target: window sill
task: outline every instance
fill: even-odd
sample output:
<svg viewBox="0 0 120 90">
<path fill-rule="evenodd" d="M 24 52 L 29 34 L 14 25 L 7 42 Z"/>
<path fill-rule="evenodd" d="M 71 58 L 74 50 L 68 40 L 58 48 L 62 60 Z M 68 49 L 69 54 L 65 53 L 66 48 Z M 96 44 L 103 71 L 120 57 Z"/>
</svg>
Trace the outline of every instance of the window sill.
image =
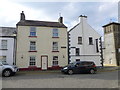
<svg viewBox="0 0 120 90">
<path fill-rule="evenodd" d="M 88 44 L 91 45 L 95 45 L 93 44 Z"/>
<path fill-rule="evenodd" d="M 27 36 L 33 38 L 37 38 L 37 36 Z"/>
<path fill-rule="evenodd" d="M 38 52 L 36 51 L 27 51 L 30 52 Z"/>
<path fill-rule="evenodd" d="M 58 37 L 51 37 L 54 38 L 60 38 Z"/>
<path fill-rule="evenodd" d="M 60 52 L 58 51 L 51 51 L 54 52 Z"/>
<path fill-rule="evenodd" d="M 78 43 L 78 45 L 82 45 L 82 43 Z"/>
<path fill-rule="evenodd" d="M 7 49 L 0 49 L 1 50 L 9 50 Z"/>
</svg>

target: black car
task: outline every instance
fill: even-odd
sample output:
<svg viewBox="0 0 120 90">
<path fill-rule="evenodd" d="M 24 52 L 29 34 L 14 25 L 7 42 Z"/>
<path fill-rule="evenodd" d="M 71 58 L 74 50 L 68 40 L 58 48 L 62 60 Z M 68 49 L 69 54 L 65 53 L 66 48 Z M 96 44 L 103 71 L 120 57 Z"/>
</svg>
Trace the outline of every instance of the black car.
<svg viewBox="0 0 120 90">
<path fill-rule="evenodd" d="M 61 72 L 64 73 L 71 75 L 71 74 L 80 73 L 88 73 L 95 74 L 97 70 L 97 68 L 94 62 L 90 61 L 78 61 L 71 63 L 61 69 Z"/>
</svg>

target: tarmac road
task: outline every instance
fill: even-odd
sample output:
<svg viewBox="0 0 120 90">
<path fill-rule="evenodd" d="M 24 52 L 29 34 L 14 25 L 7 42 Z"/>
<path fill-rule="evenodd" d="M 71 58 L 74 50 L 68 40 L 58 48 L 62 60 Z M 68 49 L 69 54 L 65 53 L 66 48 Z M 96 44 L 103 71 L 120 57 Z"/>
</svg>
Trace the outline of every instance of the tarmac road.
<svg viewBox="0 0 120 90">
<path fill-rule="evenodd" d="M 20 72 L 16 74 L 17 75 L 10 77 L 6 77 L 8 78 L 4 77 L 2 79 L 2 88 L 118 88 L 118 70 L 114 70 L 116 71 L 104 72 L 99 72 L 96 74 L 82 74 L 66 75 L 59 72 L 60 71 L 50 72 L 44 71 L 40 72 L 36 71 L 24 72 Z"/>
</svg>

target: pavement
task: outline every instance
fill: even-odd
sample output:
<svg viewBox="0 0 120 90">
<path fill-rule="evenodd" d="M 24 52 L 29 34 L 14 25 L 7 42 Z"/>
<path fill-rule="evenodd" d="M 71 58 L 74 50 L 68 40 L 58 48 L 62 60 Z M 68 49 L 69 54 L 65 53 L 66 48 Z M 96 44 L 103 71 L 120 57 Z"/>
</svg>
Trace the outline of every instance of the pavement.
<svg viewBox="0 0 120 90">
<path fill-rule="evenodd" d="M 36 71 L 32 70 L 34 71 L 30 70 L 32 71 L 20 71 L 17 73 L 24 74 L 49 74 L 53 73 L 51 74 L 61 73 L 61 71 L 59 70 L 43 70 L 45 71 L 39 70 L 34 70 Z M 120 70 L 120 67 L 99 67 L 97 70 L 97 72 L 112 72 L 113 71 Z"/>
</svg>

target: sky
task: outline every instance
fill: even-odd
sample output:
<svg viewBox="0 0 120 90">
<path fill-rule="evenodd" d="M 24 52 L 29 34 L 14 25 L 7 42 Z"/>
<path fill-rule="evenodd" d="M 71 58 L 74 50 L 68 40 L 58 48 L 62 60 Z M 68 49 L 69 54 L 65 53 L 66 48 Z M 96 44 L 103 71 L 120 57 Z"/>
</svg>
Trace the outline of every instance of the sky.
<svg viewBox="0 0 120 90">
<path fill-rule="evenodd" d="M 19 0 L 0 0 L 1 1 L 0 6 L 0 27 L 16 27 L 16 23 L 19 22 L 20 18 L 20 14 L 23 10 L 25 14 L 27 20 L 32 20 L 49 21 L 58 21 L 58 19 L 61 15 L 62 16 L 64 20 L 64 24 L 68 27 L 68 31 L 77 24 L 79 23 L 79 18 L 77 18 L 81 15 L 85 15 L 88 17 L 87 20 L 91 27 L 95 29 L 99 34 L 103 36 L 103 30 L 102 26 L 111 22 L 117 22 L 118 20 L 118 0 L 111 0 L 107 1 L 103 0 L 104 1 L 96 0 L 83 0 L 65 0 L 48 0 L 25 0 L 27 1 Z"/>
</svg>

